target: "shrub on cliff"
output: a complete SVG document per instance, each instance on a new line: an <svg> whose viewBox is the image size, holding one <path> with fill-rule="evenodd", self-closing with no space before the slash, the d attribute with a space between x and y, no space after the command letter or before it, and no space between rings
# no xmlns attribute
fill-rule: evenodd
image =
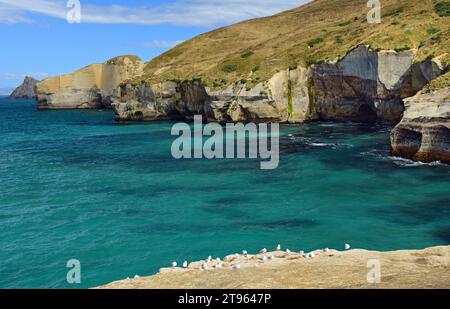
<svg viewBox="0 0 450 309"><path fill-rule="evenodd" d="M236 64L224 64L221 69L223 72L230 73L237 71L238 68Z"/></svg>
<svg viewBox="0 0 450 309"><path fill-rule="evenodd" d="M450 16L450 1L439 1L435 6L435 10L437 14L441 17L446 17Z"/></svg>

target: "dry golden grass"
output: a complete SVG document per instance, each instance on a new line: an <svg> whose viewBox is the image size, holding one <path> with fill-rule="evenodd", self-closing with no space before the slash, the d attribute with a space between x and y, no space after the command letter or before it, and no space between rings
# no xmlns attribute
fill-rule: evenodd
<svg viewBox="0 0 450 309"><path fill-rule="evenodd" d="M391 49L400 50L414 48L418 50L418 60L441 55L447 52L450 45L450 16L440 16L435 8L436 3L448 3L450 0L382 0L382 24L369 24L366 17L369 10L366 6L366 1L356 0L316 0L304 6L269 17L250 20L204 34L185 42L147 63L145 76L134 81L146 81L181 80L200 78L209 86L216 88L241 80L246 80L250 85L269 78L278 71L299 66L308 66L319 61L332 60L343 56L351 49L361 44L368 44L374 49ZM445 57L446 65L450 62L449 57Z"/></svg>

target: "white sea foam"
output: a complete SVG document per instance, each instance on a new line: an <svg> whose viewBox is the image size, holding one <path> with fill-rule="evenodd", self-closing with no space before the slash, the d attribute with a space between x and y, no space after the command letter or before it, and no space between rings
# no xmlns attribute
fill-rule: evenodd
<svg viewBox="0 0 450 309"><path fill-rule="evenodd" d="M395 164L402 167L412 167L431 166L448 166L448 165L441 162L442 161L437 161L426 163L428 162L414 161L409 159L398 157L396 157L390 156L389 159Z"/></svg>

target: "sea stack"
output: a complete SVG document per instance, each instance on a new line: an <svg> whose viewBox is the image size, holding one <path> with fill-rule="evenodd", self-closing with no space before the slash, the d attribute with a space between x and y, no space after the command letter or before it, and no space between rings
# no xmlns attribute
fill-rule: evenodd
<svg viewBox="0 0 450 309"><path fill-rule="evenodd" d="M10 96L10 98L17 99L34 99L36 96L35 91L35 87L36 85L39 81L32 77L28 76L26 76L22 84L14 90Z"/></svg>

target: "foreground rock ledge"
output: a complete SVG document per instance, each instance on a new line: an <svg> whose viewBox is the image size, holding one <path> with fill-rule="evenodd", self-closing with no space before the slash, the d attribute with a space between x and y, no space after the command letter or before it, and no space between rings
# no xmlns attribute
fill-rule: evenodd
<svg viewBox="0 0 450 309"><path fill-rule="evenodd" d="M302 255L296 253L288 254L282 251L246 257L241 256L237 257L233 256L228 257L235 259L223 263L223 269L200 270L201 262L191 263L188 269L175 268L171 269L162 269L160 273L154 276L118 281L99 288L106 289L236 289L328 288L450 288L450 246L429 248L424 250L410 251L380 252L361 250L353 250L345 252L340 252L332 250L328 252L317 251L315 258L306 258ZM368 261L377 258L381 263L382 284L371 284L367 282L367 275L370 270L367 266ZM262 257L272 255L275 259L262 262ZM233 269L233 265L237 264L241 265L241 269ZM216 264L212 261L211 266Z"/></svg>

